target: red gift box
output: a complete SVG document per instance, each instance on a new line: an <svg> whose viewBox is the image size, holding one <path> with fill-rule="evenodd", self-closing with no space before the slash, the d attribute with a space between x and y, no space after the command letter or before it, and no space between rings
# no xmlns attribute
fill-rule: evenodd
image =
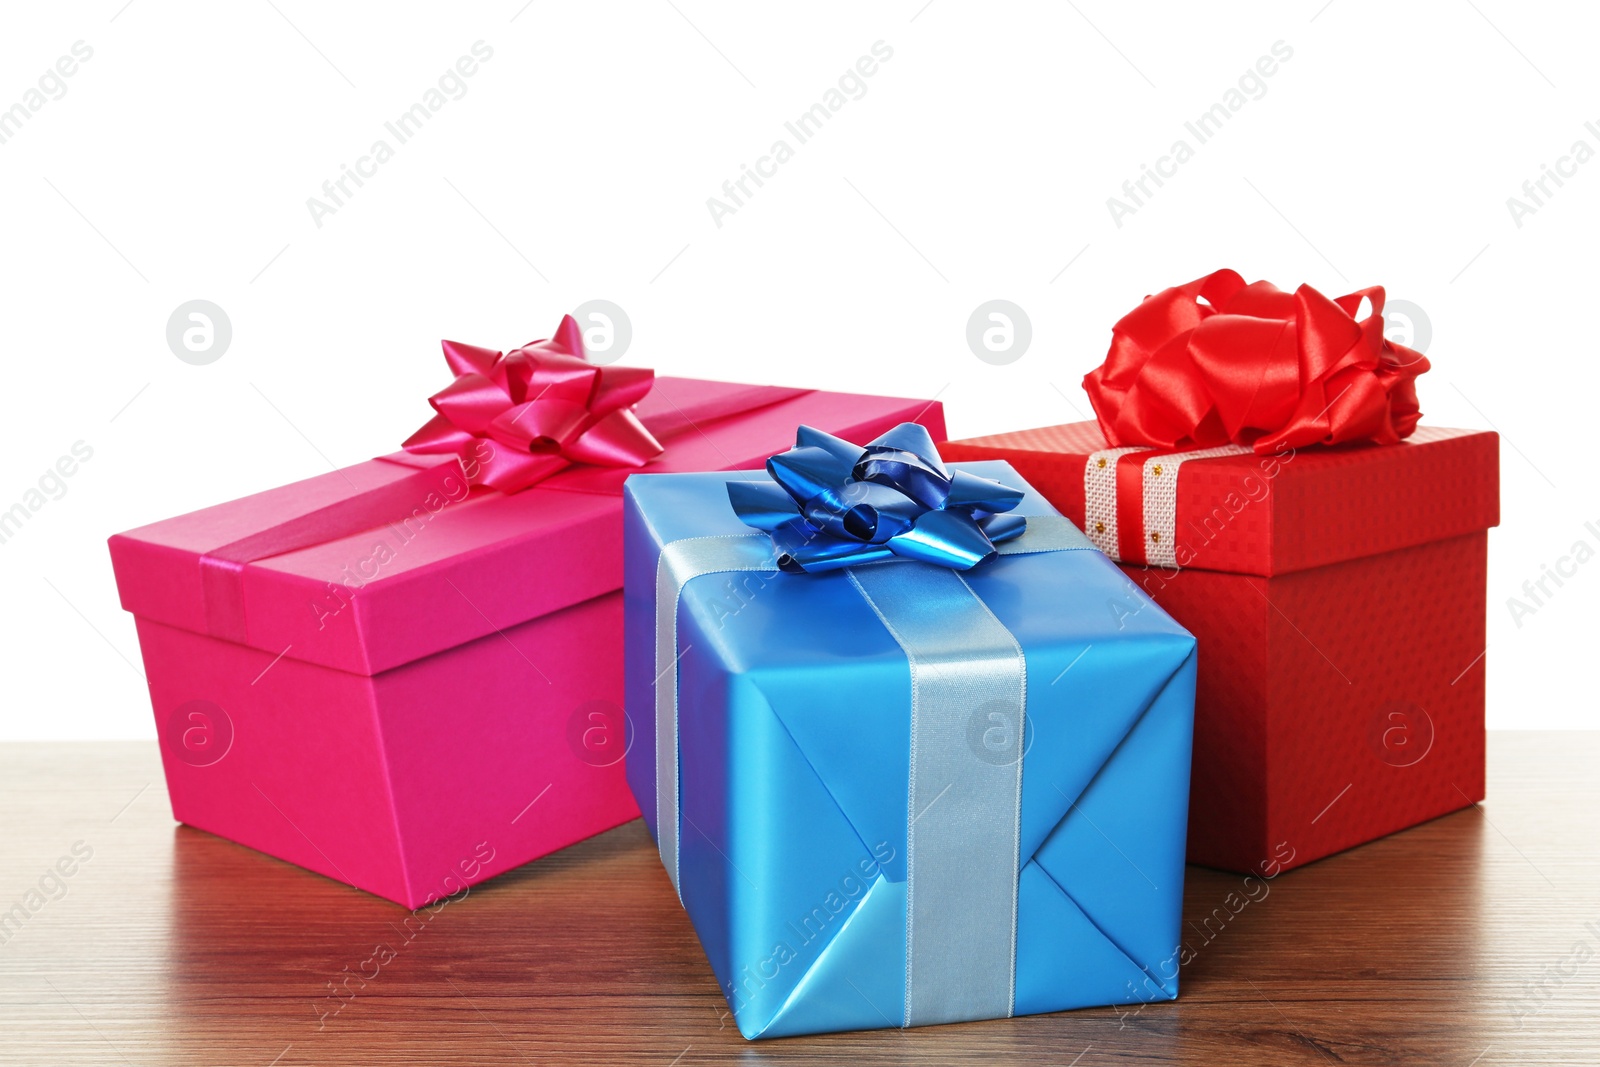
<svg viewBox="0 0 1600 1067"><path fill-rule="evenodd" d="M515 493L470 484L456 455L402 452L117 535L109 543L123 607L135 615L175 818L414 908L638 816L623 774L621 488L630 470L579 463ZM622 427L611 439L664 445L650 472L753 468L790 445L796 424L809 423L861 444L903 421L918 421L942 438L942 408L930 402L664 378L636 403L638 428ZM522 478L528 464L514 454L485 477ZM523 421L538 430L568 417L566 408ZM542 462L555 452L535 444L527 454ZM431 422L432 440L449 437Z"/></svg>
<svg viewBox="0 0 1600 1067"><path fill-rule="evenodd" d="M1495 433L1422 427L1400 445L1292 449L1263 456L1244 451L1198 460L1150 450L1109 450L1095 423L1084 422L941 444L946 460L1004 459L1121 563L1124 572L1198 639L1199 662L1188 856L1191 862L1245 872L1276 873L1469 805L1484 797L1484 677L1487 528L1498 524L1498 438ZM1163 478L1175 483L1173 522L1158 529L1146 493ZM1160 564L1126 561L1143 544L1167 536L1173 555ZM1137 488L1147 503L1134 509L1102 488L1108 480ZM1107 604L1114 616L1129 606Z"/></svg>
<svg viewBox="0 0 1600 1067"><path fill-rule="evenodd" d="M1149 298L1117 324L1108 361L1084 380L1100 420L943 443L947 460L1004 459L1119 563L1128 577L1197 637L1199 656L1188 859L1209 866L1271 875L1475 803L1484 797L1484 699L1487 531L1498 523L1498 436L1493 433L1419 426L1412 381L1428 362L1383 338L1383 290L1374 288L1330 301L1306 285L1292 294L1221 271ZM1114 616L1136 605L1108 603Z"/></svg>

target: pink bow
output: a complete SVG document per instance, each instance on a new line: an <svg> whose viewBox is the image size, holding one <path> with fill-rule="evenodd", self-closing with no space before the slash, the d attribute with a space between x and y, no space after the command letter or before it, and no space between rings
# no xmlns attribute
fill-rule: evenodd
<svg viewBox="0 0 1600 1067"><path fill-rule="evenodd" d="M414 453L459 455L470 482L513 494L574 464L637 468L662 453L663 447L631 410L654 384L651 368L598 367L586 361L580 328L571 316L564 316L553 338L531 343L507 353L443 340L444 357L457 378L429 400L437 414L402 445Z"/></svg>

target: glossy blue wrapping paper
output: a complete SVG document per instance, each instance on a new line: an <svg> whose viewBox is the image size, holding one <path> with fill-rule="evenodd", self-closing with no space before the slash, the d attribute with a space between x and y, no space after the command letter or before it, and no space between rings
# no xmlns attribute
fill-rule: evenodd
<svg viewBox="0 0 1600 1067"><path fill-rule="evenodd" d="M992 873L995 837L1009 841L1010 915L988 895L983 915L942 915L916 910L910 933L925 954L968 955L959 937L980 937L973 974L944 975L945 987L922 980L908 1001L908 841L942 817L937 781L913 780L913 671L891 613L938 613L939 608L865 594L876 585L926 581L933 605L956 573L932 564L898 560L818 574L779 573L776 567L696 576L682 584L676 615L678 826L674 859L677 887L740 1030L748 1038L887 1027L1175 998L1195 673L1195 641L1097 551L1027 551L995 557L958 576L1021 650L1026 708L1019 740L1014 719L977 700L960 743L946 745L946 758L970 758L981 775L1021 763L1020 800L1013 814L971 821L971 851L924 852L916 863L929 887L928 856L945 857L967 879ZM692 538L729 538L753 534L729 505L728 481L768 479L766 471L631 476L625 494L627 776L652 834L661 843L657 773L657 582L664 545ZM1015 514L1066 522L1005 463L985 462L950 466L1024 491ZM1008 975L983 971L983 958L1007 961Z"/></svg>

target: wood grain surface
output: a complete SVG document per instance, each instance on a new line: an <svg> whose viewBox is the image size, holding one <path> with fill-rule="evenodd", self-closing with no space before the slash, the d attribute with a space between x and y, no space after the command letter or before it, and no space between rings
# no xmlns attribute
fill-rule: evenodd
<svg viewBox="0 0 1600 1067"><path fill-rule="evenodd" d="M1007 1061L1092 1067L1103 1064L1600 1064L1600 734L1492 733L1487 803L1247 888L1240 876L1190 867L1184 904L1189 955L1178 1002L960 1025L746 1043L732 1026L704 956L638 821L476 887L466 899L416 913L171 821L154 742L0 745L0 912L22 902L30 918L0 929L0 1062L24 1064L633 1064L663 1067L734 1063L931 1065Z"/></svg>

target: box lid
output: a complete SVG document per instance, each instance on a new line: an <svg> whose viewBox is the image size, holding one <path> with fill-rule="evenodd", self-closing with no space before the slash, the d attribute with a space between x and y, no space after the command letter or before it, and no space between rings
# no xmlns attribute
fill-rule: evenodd
<svg viewBox="0 0 1600 1067"><path fill-rule="evenodd" d="M401 452L115 535L109 543L123 608L153 621L246 644L265 652L370 675L499 631L622 587L621 491L630 469L573 467L512 496L467 486L454 456L416 456ZM749 469L791 446L795 427L804 422L861 444L903 421L922 422L936 439L944 437L943 410L937 402L746 385L662 377L635 410L667 450L644 469L657 472Z"/></svg>
<svg viewBox="0 0 1600 1067"><path fill-rule="evenodd" d="M1206 569L1263 576L1287 573L1479 531L1499 524L1498 435L1492 432L1422 426L1397 445L1316 446L1261 455L1237 446L1193 451L1109 447L1095 422L1082 422L942 443L939 448L946 461L1007 458L1021 474L1113 557L1129 563Z"/></svg>

